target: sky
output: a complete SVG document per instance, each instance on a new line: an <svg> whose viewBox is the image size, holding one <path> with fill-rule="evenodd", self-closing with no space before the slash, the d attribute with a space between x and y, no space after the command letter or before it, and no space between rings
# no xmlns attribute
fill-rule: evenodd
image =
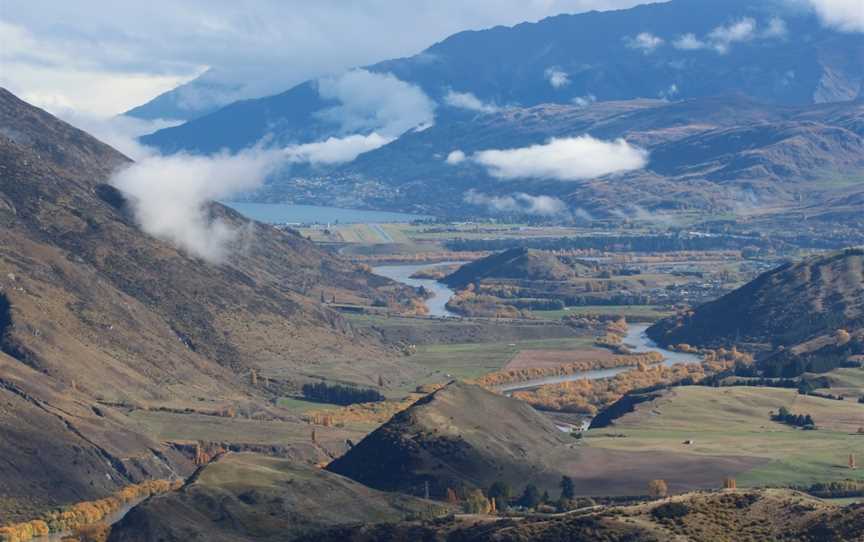
<svg viewBox="0 0 864 542"><path fill-rule="evenodd" d="M458 31L537 20L555 14L630 7L646 0L367 0L352 2L341 0L167 0L129 1L77 0L68 3L55 0L0 0L0 84L28 101L56 113L67 111L100 116L119 114L202 74L210 67L213 80L246 81L244 92L259 96L278 92L304 80L395 57L411 55Z"/></svg>

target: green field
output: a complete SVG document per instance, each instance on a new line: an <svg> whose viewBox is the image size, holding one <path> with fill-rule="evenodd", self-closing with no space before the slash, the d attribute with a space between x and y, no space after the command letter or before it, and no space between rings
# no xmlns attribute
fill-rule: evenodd
<svg viewBox="0 0 864 542"><path fill-rule="evenodd" d="M559 350L591 348L593 341L592 337L577 338L526 340L509 343L504 342L433 345L418 346L416 354L410 357L411 362L432 370L431 377L444 378L473 379L501 369L520 351L550 349Z"/></svg>
<svg viewBox="0 0 864 542"><path fill-rule="evenodd" d="M864 405L849 401L838 401L800 395L794 390L772 388L738 387L715 388L689 386L676 388L657 401L639 406L636 411L616 421L614 427L589 431L585 440L592 447L644 452L651 454L669 452L718 456L744 456L764 459L762 464L737 476L738 486L766 486L807 485L817 482L850 478L864 480L864 470L852 470L847 467L848 454L864 454L864 435L857 433L858 427L864 425ZM771 421L769 413L784 406L796 413L812 414L819 429L811 432ZM609 437L610 429L615 433L622 436ZM683 444L691 439L694 444Z"/></svg>

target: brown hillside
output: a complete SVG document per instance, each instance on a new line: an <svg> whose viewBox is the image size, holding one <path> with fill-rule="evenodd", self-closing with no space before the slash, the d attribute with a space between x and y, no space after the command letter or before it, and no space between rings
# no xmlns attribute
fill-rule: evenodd
<svg viewBox="0 0 864 542"><path fill-rule="evenodd" d="M0 475L0 519L24 518L33 511L17 503L32 502L35 508L89 498L143 477L188 472L188 464L145 436L123 432L124 418L112 405L144 405L214 411L240 400L263 408L273 391L249 387L251 368L279 379L272 389L291 384L302 374L339 366L346 376L374 383L375 376L352 366L355 360L374 359L396 375L400 373L383 345L354 331L339 315L316 302L321 290L362 299L408 294L399 285L372 275L322 251L298 235L248 221L218 204L210 211L244 230L246 250L236 252L228 263L218 267L186 255L170 245L143 234L134 223L119 192L105 184L111 172L129 162L124 156L84 133L0 89L0 349L6 353L0 366L1 443L8 448ZM40 449L68 458L46 470Z"/></svg>

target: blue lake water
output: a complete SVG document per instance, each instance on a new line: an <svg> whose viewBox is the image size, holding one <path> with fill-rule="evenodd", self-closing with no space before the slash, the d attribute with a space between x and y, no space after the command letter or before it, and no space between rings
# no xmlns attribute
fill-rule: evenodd
<svg viewBox="0 0 864 542"><path fill-rule="evenodd" d="M248 218L262 222L278 224L311 223L370 223L403 222L433 218L428 216L393 212L361 210L322 206L268 203L222 202L226 205L236 210Z"/></svg>

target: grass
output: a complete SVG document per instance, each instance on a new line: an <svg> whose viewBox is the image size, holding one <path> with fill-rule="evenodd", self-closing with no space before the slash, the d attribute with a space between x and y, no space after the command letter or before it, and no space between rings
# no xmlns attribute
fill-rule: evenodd
<svg viewBox="0 0 864 542"><path fill-rule="evenodd" d="M626 318L649 318L660 319L674 314L674 311L664 309L660 306L652 305L639 306L635 305L592 305L590 306L577 306L562 310L536 311L532 311L533 316L545 319L559 320L566 316L574 314L607 315L606 314L620 315Z"/></svg>
<svg viewBox="0 0 864 542"><path fill-rule="evenodd" d="M691 386L678 388L651 405L642 405L637 411L618 420L614 427L589 432L585 442L594 447L653 453L673 452L707 455L759 457L767 461L736 477L739 487L807 485L817 482L850 478L864 480L864 470L851 470L846 467L848 455L864 449L864 436L856 434L857 427L864 424L864 406L851 401L836 401L798 395L795 390L749 387L712 388ZM820 428L814 431L805 431L771 421L769 412L785 406L794 412L811 414ZM611 432L623 434L625 438L604 436ZM692 445L683 445L686 440L694 440Z"/></svg>
<svg viewBox="0 0 864 542"><path fill-rule="evenodd" d="M277 400L277 405L293 412L300 413L305 413L309 411L334 409L339 408L339 405L310 401L293 397L282 397Z"/></svg>
<svg viewBox="0 0 864 542"><path fill-rule="evenodd" d="M431 345L419 346L415 355L411 356L411 362L434 371L429 380L454 378L463 379L473 379L501 369L516 355L522 350L565 349L582 349L591 347L593 339L589 337L577 338L526 340L509 343L505 342Z"/></svg>

